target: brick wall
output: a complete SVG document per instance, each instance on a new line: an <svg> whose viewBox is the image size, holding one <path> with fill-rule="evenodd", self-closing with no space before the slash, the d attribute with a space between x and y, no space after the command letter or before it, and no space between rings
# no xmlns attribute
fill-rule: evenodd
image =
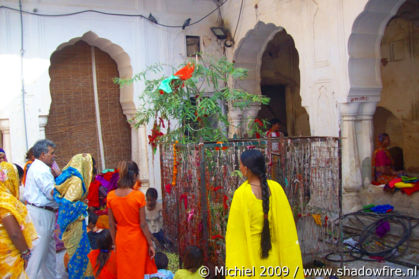
<svg viewBox="0 0 419 279"><path fill-rule="evenodd" d="M52 101L46 131L46 137L54 141L57 146L57 161L60 167L64 167L71 157L78 153L91 153L97 161L98 168L100 169L100 154L94 103L91 49L87 43L80 41L75 44L54 53L51 58L51 66L49 70L51 79L50 86ZM102 133L105 152L105 168L115 168L118 161L131 159L131 152L130 127L123 114L119 99L119 87L112 82L112 78L119 76L116 64L108 55L97 48L95 48L98 93L102 127Z"/></svg>

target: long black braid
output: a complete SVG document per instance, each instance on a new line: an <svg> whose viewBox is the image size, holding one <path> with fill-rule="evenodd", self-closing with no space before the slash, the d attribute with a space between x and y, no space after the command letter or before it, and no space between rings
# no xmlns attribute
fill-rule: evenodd
<svg viewBox="0 0 419 279"><path fill-rule="evenodd" d="M269 201L270 193L267 181L266 168L265 159L262 153L258 150L253 149L251 150L247 150L241 154L241 160L242 164L248 168L253 174L257 175L260 179L262 194L262 203L263 207L264 219L263 228L261 234L261 258L267 258L272 247L271 240L268 215L269 211Z"/></svg>

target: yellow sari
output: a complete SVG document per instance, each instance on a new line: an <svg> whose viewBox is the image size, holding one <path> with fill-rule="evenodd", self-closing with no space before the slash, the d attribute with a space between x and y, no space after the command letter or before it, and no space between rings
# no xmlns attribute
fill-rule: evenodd
<svg viewBox="0 0 419 279"><path fill-rule="evenodd" d="M19 192L18 177L13 165L7 162L0 162L0 217L3 218L12 214L20 226L24 237L29 248L32 248L32 241L37 238L37 234L27 212L25 205L19 201ZM4 226L0 222L0 278L28 278L24 270L24 262L20 255L20 253L11 240Z"/></svg>
<svg viewBox="0 0 419 279"><path fill-rule="evenodd" d="M56 187L54 197L59 205L58 221L62 235L63 242L70 259L68 266L68 270L70 278L83 278L92 276L92 268L87 258L87 254L91 251L87 236L86 227L84 220L87 215L87 205L83 203L87 195L89 186L93 175L92 171L93 169L92 158L90 154L79 154L72 157L69 163L64 167L61 175L56 178Z"/></svg>
<svg viewBox="0 0 419 279"><path fill-rule="evenodd" d="M268 184L271 193L269 205L269 211L268 215L271 235L271 241L272 247L267 258L261 259L261 236L264 214L262 208L262 200L257 199L253 193L250 185L247 180L235 191L229 215L226 234L226 267L224 273L225 277L254 278L270 277L285 278L304 278L301 254L293 215L287 198L281 186L276 182L272 180L268 180Z"/></svg>

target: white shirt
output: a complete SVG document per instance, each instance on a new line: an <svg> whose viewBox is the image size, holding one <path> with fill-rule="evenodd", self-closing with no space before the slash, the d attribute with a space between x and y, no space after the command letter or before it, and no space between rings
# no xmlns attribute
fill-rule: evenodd
<svg viewBox="0 0 419 279"><path fill-rule="evenodd" d="M267 137L274 138L276 138L280 136L279 132L274 132L268 131L267 133ZM272 143L272 151L277 152L279 151L279 143L277 141Z"/></svg>
<svg viewBox="0 0 419 279"><path fill-rule="evenodd" d="M55 186L55 180L50 169L50 167L40 160L36 159L33 163L32 163L27 175L24 193L24 199L29 203L34 204L40 206L49 206L54 208L58 208L58 206L51 194L51 192Z"/></svg>
<svg viewBox="0 0 419 279"><path fill-rule="evenodd" d="M151 233L157 233L161 230L163 225L162 210L162 204L157 202L155 207L152 211L148 210L147 206L145 206L145 211L146 219L149 229Z"/></svg>

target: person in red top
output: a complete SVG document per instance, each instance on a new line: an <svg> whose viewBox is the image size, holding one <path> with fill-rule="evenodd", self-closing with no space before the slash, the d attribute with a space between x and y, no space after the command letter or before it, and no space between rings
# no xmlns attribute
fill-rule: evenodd
<svg viewBox="0 0 419 279"><path fill-rule="evenodd" d="M266 133L266 137L269 138L273 138L284 137L284 134L280 131L281 125L281 124L279 120L280 119L274 118L270 120L270 128ZM279 150L279 143L277 142L273 142L272 145L272 151L274 152L278 152Z"/></svg>
<svg viewBox="0 0 419 279"><path fill-rule="evenodd" d="M386 184L392 180L398 178L398 176L404 172L399 171L395 171L393 167L393 160L387 148L390 144L390 139L389 135L385 133L381 133L377 139L376 148L372 156L372 175L373 183L378 184Z"/></svg>
<svg viewBox="0 0 419 279"><path fill-rule="evenodd" d="M118 167L120 176L118 182L118 188L108 193L107 202L110 231L116 247L117 273L117 278L139 278L143 279L145 274L153 274L158 271L153 259L155 254L155 250L152 241L152 237L147 224L145 216L145 209L146 203L145 196L141 191L133 189L139 174L139 169L136 163L132 161L122 161Z"/></svg>
<svg viewBox="0 0 419 279"><path fill-rule="evenodd" d="M112 251L113 243L110 231L104 228L98 235L96 243L98 249L92 250L88 255L89 259L94 271L94 277L98 279L116 279L117 275L116 258L114 250Z"/></svg>

